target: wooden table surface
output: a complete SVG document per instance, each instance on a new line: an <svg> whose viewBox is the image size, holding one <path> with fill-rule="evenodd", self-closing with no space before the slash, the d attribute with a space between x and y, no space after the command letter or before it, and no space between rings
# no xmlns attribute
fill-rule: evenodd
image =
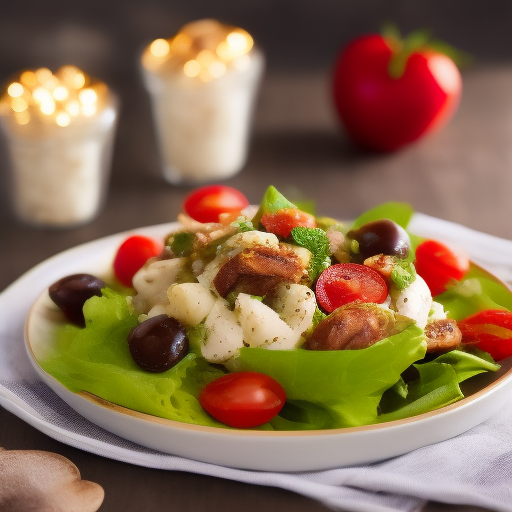
<svg viewBox="0 0 512 512"><path fill-rule="evenodd" d="M452 221L505 238L512 238L512 93L512 66L476 67L464 74L464 95L458 114L444 130L395 154L376 155L360 152L352 147L338 128L329 97L329 76L325 73L273 73L265 79L258 102L250 153L245 170L226 183L242 190L252 202L258 202L265 188L272 183L293 199L304 198L315 200L319 213L342 218L349 218L385 200L408 201L419 211ZM0 212L0 291L37 263L67 248L119 231L174 220L181 207L182 198L191 188L170 186L160 177L147 101L139 84L125 91L128 97L119 128L107 204L99 216L87 226L67 231L39 231L17 223L3 200ZM103 485L106 495L101 511L141 512L162 510L162 504L168 504L168 510L224 512L296 511L318 512L330 510L325 506L294 493L275 488L254 486L200 475L154 470L105 459L70 447L52 440L0 408L0 446L10 449L29 449L46 450L64 455L77 465L83 477ZM464 506L451 506L432 503L423 508L429 512L458 512L483 510Z"/></svg>

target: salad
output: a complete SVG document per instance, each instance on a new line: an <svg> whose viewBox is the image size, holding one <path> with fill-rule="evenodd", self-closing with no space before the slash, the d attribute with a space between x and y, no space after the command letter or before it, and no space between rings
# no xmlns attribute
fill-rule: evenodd
<svg viewBox="0 0 512 512"><path fill-rule="evenodd" d="M73 392L86 391L116 404L155 416L199 425L270 430L319 430L367 425L407 418L443 407L463 398L460 383L478 374L498 370L499 360L512 355L512 293L490 274L470 262L465 254L435 240L424 240L406 231L414 210L405 203L386 203L366 212L349 224L312 214L293 204L271 185L258 206L252 206L240 192L221 185L199 188L186 197L178 228L160 241L141 236L127 237L113 258L113 277L78 274L63 277L49 288L50 297L66 317L57 331L54 350L38 362L44 370Z"/></svg>

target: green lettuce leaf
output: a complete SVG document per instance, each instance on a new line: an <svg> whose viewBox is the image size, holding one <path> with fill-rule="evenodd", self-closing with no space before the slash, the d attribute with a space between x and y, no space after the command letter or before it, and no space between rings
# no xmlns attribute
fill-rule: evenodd
<svg viewBox="0 0 512 512"><path fill-rule="evenodd" d="M423 331L415 325L411 325L401 332L362 350L316 351L299 350L291 351L279 351L251 348L241 348L238 364L240 370L264 372L274 378L284 387L288 399L294 402L309 402L324 410L323 418L329 418L328 422L333 428L363 425L374 422L378 413L378 405L383 393L398 381L402 372L414 362L424 358L425 350Z"/></svg>
<svg viewBox="0 0 512 512"><path fill-rule="evenodd" d="M197 398L201 389L208 383L224 373L193 353L189 354L175 366L165 372L156 374L145 372L136 365L129 352L127 341L128 332L137 324L137 318L131 314L125 297L109 289L103 289L103 297L94 297L88 300L83 308L87 326L83 329L67 325L57 333L57 348L54 354L39 362L43 368L72 392L86 391L121 406L159 417L190 423L223 427L204 411Z"/></svg>
<svg viewBox="0 0 512 512"><path fill-rule="evenodd" d="M512 292L498 280L480 267L472 264L468 273L461 281L442 294L437 296L435 300L442 304L448 316L458 321L479 311L487 309L499 309L512 310Z"/></svg>
<svg viewBox="0 0 512 512"><path fill-rule="evenodd" d="M407 227L414 212L413 208L409 204L397 202L388 202L377 206L365 212L356 219L353 224L352 229L356 229L367 223L383 219L388 219L393 221L405 229Z"/></svg>
<svg viewBox="0 0 512 512"><path fill-rule="evenodd" d="M486 352L476 349L468 349L472 351L453 350L438 356L432 363L443 363L450 364L454 369L457 375L458 382L460 383L478 374L490 371L497 371L501 366L495 363L491 356Z"/></svg>
<svg viewBox="0 0 512 512"><path fill-rule="evenodd" d="M439 356L432 361L414 365L420 376L407 384L407 390L405 394L402 387L392 387L384 395L380 405L382 413L378 418L378 422L386 422L405 418L424 413L450 404L464 397L458 384L478 374L489 371L496 371L500 368L487 353L477 350L471 353L458 350L453 350Z"/></svg>
<svg viewBox="0 0 512 512"><path fill-rule="evenodd" d="M271 420L270 424L276 430L317 430L334 428L335 424L335 418L329 409L315 403L297 400L287 400L281 412Z"/></svg>
<svg viewBox="0 0 512 512"><path fill-rule="evenodd" d="M381 403L381 408L384 412L379 415L376 422L386 422L410 417L448 405L464 397L459 386L456 371L451 365L444 363L424 363L415 366L420 374L419 378L409 383L407 397L403 398L396 393L391 396L387 395Z"/></svg>
<svg viewBox="0 0 512 512"><path fill-rule="evenodd" d="M388 202L379 205L365 212L356 219L352 225L351 230L356 230L363 225L374 221L386 219L391 220L406 230L414 212L413 208L408 203L394 202ZM408 233L411 243L411 248L407 257L403 263L407 265L413 262L415 258L415 249L418 244L419 238L412 234ZM415 279L415 274L414 269L408 268L404 265L404 269L410 273L411 282ZM358 252L357 241L351 241L357 245L351 249L355 252ZM401 278L395 271L395 277L399 283Z"/></svg>
<svg viewBox="0 0 512 512"><path fill-rule="evenodd" d="M309 263L308 270L310 280L313 281L327 268L331 265L330 250L329 240L325 232L321 228L294 227L291 232L292 237L296 244L307 249L311 252L311 259Z"/></svg>

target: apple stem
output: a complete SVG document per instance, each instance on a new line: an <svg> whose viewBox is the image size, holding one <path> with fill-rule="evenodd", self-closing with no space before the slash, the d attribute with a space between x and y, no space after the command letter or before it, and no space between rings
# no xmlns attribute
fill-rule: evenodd
<svg viewBox="0 0 512 512"><path fill-rule="evenodd" d="M400 79L404 74L409 57L415 52L429 49L438 53L446 55L454 61L458 67L466 66L474 61L471 56L454 48L446 43L436 40L432 42L430 30L422 29L411 32L406 37L402 37L398 28L392 24L388 24L383 27L381 32L392 50L393 53L388 66L388 72L391 78L396 79Z"/></svg>

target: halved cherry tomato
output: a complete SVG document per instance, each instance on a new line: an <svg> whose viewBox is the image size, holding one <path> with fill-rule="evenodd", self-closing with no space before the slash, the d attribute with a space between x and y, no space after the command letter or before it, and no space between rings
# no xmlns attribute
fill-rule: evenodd
<svg viewBox="0 0 512 512"><path fill-rule="evenodd" d="M128 238L122 243L118 250L114 259L113 265L115 276L124 286L132 287L132 279L136 272L145 264L147 260L161 253L164 245L160 242L148 237L136 235Z"/></svg>
<svg viewBox="0 0 512 512"><path fill-rule="evenodd" d="M340 263L329 267L319 276L316 286L316 293L317 301L324 310L329 313L342 306L349 303L383 303L386 299L388 295L388 288L384 279L380 273L373 269L367 266L354 263Z"/></svg>
<svg viewBox="0 0 512 512"><path fill-rule="evenodd" d="M267 375L255 372L239 372L225 375L215 380L204 387L199 396L199 400L204 409L216 419L229 426L237 428L248 428L261 425L271 420L282 408L286 400L285 391L277 381Z"/></svg>
<svg viewBox="0 0 512 512"><path fill-rule="evenodd" d="M231 187L220 185L210 185L196 189L185 198L183 206L186 213L195 220L202 223L219 222L219 215L223 213L239 212L250 204L247 198L239 191Z"/></svg>
<svg viewBox="0 0 512 512"><path fill-rule="evenodd" d="M512 312L505 310L484 310L468 317L458 322L458 325L462 333L462 342L468 344L475 344L482 350L487 352L497 361L512 356Z"/></svg>
<svg viewBox="0 0 512 512"><path fill-rule="evenodd" d="M273 212L264 214L261 219L261 224L265 227L266 231L285 237L289 236L293 228L298 227L305 227L316 228L316 219L311 215L296 208L285 208Z"/></svg>
<svg viewBox="0 0 512 512"><path fill-rule="evenodd" d="M449 284L456 281L460 281L469 270L470 266L470 262L468 256L461 251L457 251L435 240L426 240L420 244L416 250L416 258L415 265L417 272L426 282L433 296L439 295L444 292Z"/></svg>

